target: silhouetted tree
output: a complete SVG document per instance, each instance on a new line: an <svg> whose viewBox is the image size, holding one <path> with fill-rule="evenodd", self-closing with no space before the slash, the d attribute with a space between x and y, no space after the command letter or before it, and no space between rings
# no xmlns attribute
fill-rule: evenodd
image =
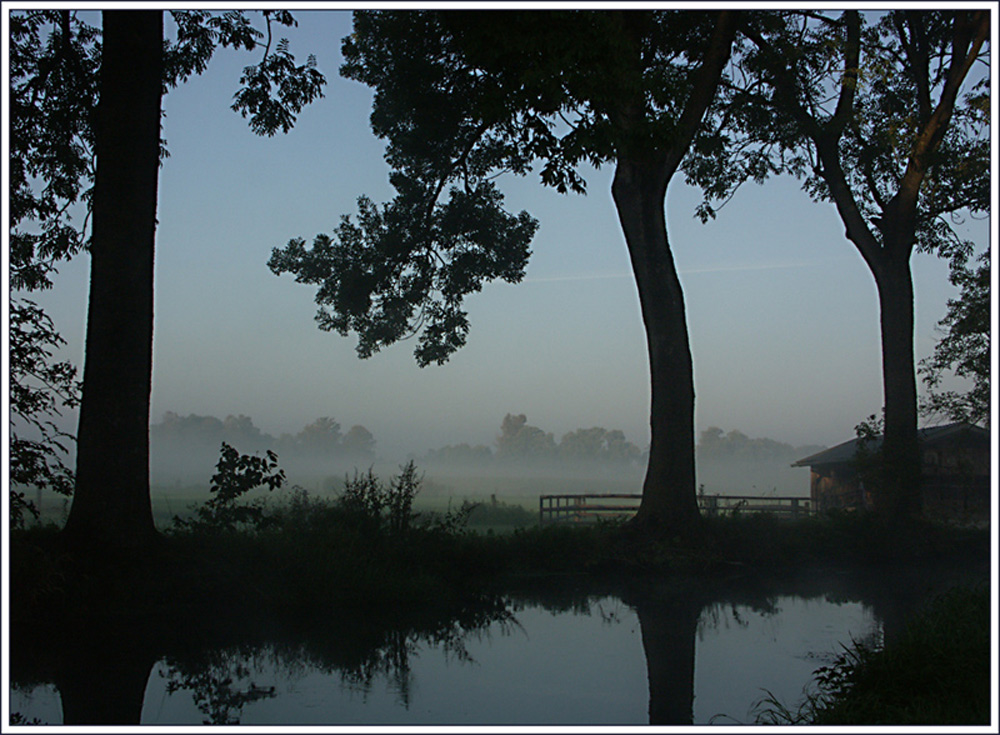
<svg viewBox="0 0 1000 735"><path fill-rule="evenodd" d="M425 463L470 464L484 465L491 462L493 458L493 452L491 448L485 445L470 445L466 443L461 443L457 445L450 445L428 451L425 459Z"/></svg>
<svg viewBox="0 0 1000 735"><path fill-rule="evenodd" d="M329 417L322 417L303 428L296 436L296 445L299 451L310 454L323 454L332 455L338 453L341 449L341 440L342 436L339 423Z"/></svg>
<svg viewBox="0 0 1000 735"><path fill-rule="evenodd" d="M922 410L929 415L943 414L951 420L990 425L990 254L988 250L980 256L978 265L973 269L961 264L953 265L950 281L961 289L959 298L949 300L945 318L939 323L945 330L945 334L935 347L932 356L921 361L920 369L925 385L932 390L938 387L945 372L952 371L955 375L972 381L971 387L965 392L951 391L931 392Z"/></svg>
<svg viewBox="0 0 1000 735"><path fill-rule="evenodd" d="M70 224L92 178L92 149L91 118L97 100L95 28L79 21L70 10L36 10L9 14L9 161L8 198L10 223L8 262L11 292L9 325L10 409L10 518L13 527L23 526L25 513L37 516L38 509L17 486L47 487L67 496L72 492L74 477L62 458L74 437L54 422L62 407L75 407L80 399L75 367L67 361L52 362L53 352L64 343L50 317L33 301L13 294L52 288L57 261L74 255L87 245L84 231Z"/></svg>
<svg viewBox="0 0 1000 735"><path fill-rule="evenodd" d="M920 512L916 382L913 346L913 288L909 262L913 249L938 252L961 262L972 247L952 230L949 218L965 211L989 211L988 78L975 82L963 101L959 96L975 62L985 54L990 21L987 10L947 10L895 10L869 17L854 9L837 16L809 11L754 16L742 28L752 44L741 60L748 82L731 95L720 119L724 126L717 134L703 136L689 170L690 177L705 186L710 199L727 199L741 182L784 170L800 176L812 198L834 202L851 241L875 277L880 307L885 425L883 490L876 499L879 509L892 518L906 518ZM705 202L703 216L712 216L712 204Z"/></svg>
<svg viewBox="0 0 1000 735"><path fill-rule="evenodd" d="M93 194L92 258L83 389L78 436L76 492L64 533L70 543L83 547L137 547L147 544L154 534L149 495L149 400L151 388L153 277L157 182L160 153L160 99L163 89L205 70L217 45L254 49L263 34L252 27L242 13L232 11L215 17L204 11L176 11L177 43L164 43L162 11L104 11L103 16L99 95L94 137L97 162ZM244 70L233 108L249 118L253 131L272 136L279 128L287 133L294 121L294 114L320 94L324 80L311 57L305 66L295 67L285 39L271 49L271 19L288 26L295 23L288 11L264 11L269 33L262 62Z"/></svg>
<svg viewBox="0 0 1000 735"><path fill-rule="evenodd" d="M383 208L361 198L357 226L345 218L333 237L319 234L308 251L300 238L274 253L269 264L275 273L293 272L298 282L318 285L319 327L359 335L358 353L363 357L414 332L421 332L416 354L419 365L440 362L465 343L468 324L461 300L493 277L515 282L521 279L536 224L524 211L516 218L506 213L492 179L505 170L524 176L540 161L542 183L563 192L586 190L578 164L616 164L612 192L631 258L647 334L652 390L650 456L637 525L688 529L699 522L695 493L692 367L681 287L667 239L664 208L666 190L712 102L735 36L736 22L732 12L636 11L572 12L402 12L356 12L353 34L344 40L344 74L375 89L372 130L388 141L387 156L397 197Z"/></svg>
<svg viewBox="0 0 1000 735"><path fill-rule="evenodd" d="M601 427L594 427L587 429L581 428L563 435L558 447L559 458L574 460L609 461L628 461L639 457L640 451L638 447L625 439L624 433L619 430L607 430Z"/></svg>
<svg viewBox="0 0 1000 735"><path fill-rule="evenodd" d="M154 534L149 491L148 416L152 369L153 281L153 254L160 141L159 133L162 80L163 15L161 11L104 11L98 116L95 134L97 165L93 197L93 234L91 246L91 279L77 458L76 492L64 532L71 541L79 544L133 547L144 545Z"/></svg>

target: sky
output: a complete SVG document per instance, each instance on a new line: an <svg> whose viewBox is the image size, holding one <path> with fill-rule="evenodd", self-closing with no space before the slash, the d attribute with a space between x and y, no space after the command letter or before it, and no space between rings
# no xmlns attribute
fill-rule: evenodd
<svg viewBox="0 0 1000 735"><path fill-rule="evenodd" d="M164 133L170 153L160 172L155 283L154 365L151 422L158 422L166 411L219 416L246 414L267 434L295 433L319 416L332 416L345 428L361 423L375 435L379 454L388 459L460 442L493 444L505 413L526 413L529 423L560 436L578 427L618 428L640 447L648 443L649 380L644 334L626 249L610 194L612 167L587 171L588 195L560 195L531 177L501 181L509 211L526 210L541 222L522 284L492 283L466 301L471 323L467 344L444 366L417 367L411 342L401 342L364 361L356 357L356 337L320 332L315 323L314 287L298 285L290 275L275 277L266 266L271 250L297 238L330 233L362 193L381 203L392 198L383 144L370 131L371 92L360 83L339 78L340 40L352 30L349 12L294 11L300 27L282 30L300 62L311 52L328 81L324 98L304 109L290 134L260 139L230 106L243 67L258 60L259 52L219 50L207 71L164 96ZM667 196L668 233L683 285L695 372L697 431L713 426L790 443L831 445L853 437L855 426L882 405L877 299L873 278L844 232L832 204L815 204L788 178L742 188L715 221L703 225L693 215L701 194L676 178ZM68 344L59 356L83 366L89 259L84 255L62 265L54 290L32 295L49 313ZM916 357L931 355L948 298L956 296L945 261L919 253L911 260L916 292ZM985 244L989 225L980 221L970 230Z"/></svg>

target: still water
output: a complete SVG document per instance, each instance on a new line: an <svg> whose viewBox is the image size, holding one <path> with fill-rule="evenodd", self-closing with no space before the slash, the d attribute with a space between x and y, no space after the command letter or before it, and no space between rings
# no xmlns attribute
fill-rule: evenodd
<svg viewBox="0 0 1000 735"><path fill-rule="evenodd" d="M93 682L82 685L57 666L51 682L41 674L21 676L13 669L11 711L38 723L94 722L101 710L110 720L148 725L210 724L279 725L433 724L589 725L753 723L753 707L768 691L788 706L799 701L816 668L829 663L852 640L891 638L914 606L950 582L915 573L863 580L848 575L761 589L751 586L723 591L661 583L615 590L553 589L503 596L488 614L422 631L386 631L370 639L340 625L323 633L205 645L132 664L114 664L107 688L127 689L116 676L129 667L140 675L136 701L115 701L103 710L71 701L94 696ZM91 679L102 676L99 668L83 666Z"/></svg>

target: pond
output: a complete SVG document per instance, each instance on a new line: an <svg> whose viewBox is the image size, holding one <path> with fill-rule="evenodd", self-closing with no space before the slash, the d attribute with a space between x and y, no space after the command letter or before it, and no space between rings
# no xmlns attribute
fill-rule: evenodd
<svg viewBox="0 0 1000 735"><path fill-rule="evenodd" d="M383 627L349 618L331 618L309 629L258 631L226 636L194 632L151 644L149 630L95 632L55 653L38 642L21 644L21 654L12 656L11 711L38 723L178 725L223 724L266 725L605 725L754 723L754 706L769 692L785 705L796 705L817 668L829 663L852 640L892 639L921 602L957 582L983 580L984 572L909 569L806 572L780 582L743 579L720 581L680 580L615 583L578 580L549 581L500 595L430 624Z"/></svg>

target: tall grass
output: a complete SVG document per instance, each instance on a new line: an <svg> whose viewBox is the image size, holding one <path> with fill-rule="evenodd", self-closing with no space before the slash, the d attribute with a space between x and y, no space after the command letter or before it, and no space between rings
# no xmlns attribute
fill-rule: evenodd
<svg viewBox="0 0 1000 735"><path fill-rule="evenodd" d="M987 587L957 587L935 598L909 622L899 638L883 646L858 641L845 649L832 665L818 670L803 702L793 708L785 705L769 693L757 706L757 724L808 725L982 725L990 723L990 597Z"/></svg>

